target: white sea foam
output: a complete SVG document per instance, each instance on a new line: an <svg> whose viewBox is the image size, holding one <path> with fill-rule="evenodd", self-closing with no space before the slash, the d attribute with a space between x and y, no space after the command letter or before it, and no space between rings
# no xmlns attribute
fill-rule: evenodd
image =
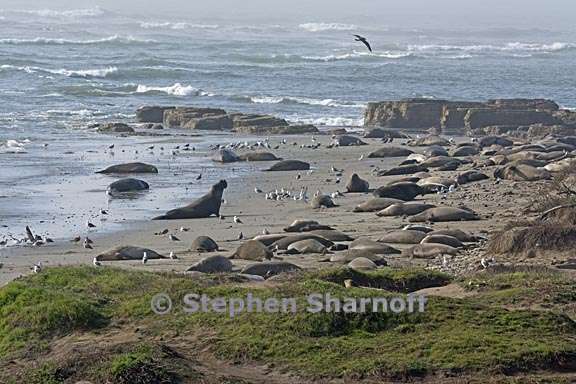
<svg viewBox="0 0 576 384"><path fill-rule="evenodd" d="M310 124L318 126L328 126L332 127L337 126L356 127L363 126L364 122L363 118L337 117L329 117L311 118L291 117L286 118L293 123L304 124Z"/></svg>
<svg viewBox="0 0 576 384"><path fill-rule="evenodd" d="M60 38L49 38L39 37L31 39L22 39L10 38L0 39L0 44L13 45L67 45L65 44L74 45L89 45L107 43L121 43L125 44L134 43L151 43L155 42L154 40L144 39L138 39L131 36L124 36L115 35L99 39L83 40L75 40Z"/></svg>
<svg viewBox="0 0 576 384"><path fill-rule="evenodd" d="M255 97L250 97L250 101L254 103L261 104L299 104L320 106L337 107L357 108L361 108L365 107L365 104L358 103L345 101L340 101L332 99L318 99L302 97L278 96L253 96Z"/></svg>
<svg viewBox="0 0 576 384"><path fill-rule="evenodd" d="M104 78L111 74L116 73L119 69L116 67L111 67L96 69L75 70L65 69L49 69L40 67L30 66L1 65L0 70L13 70L22 71L28 73L35 73L39 72L62 75L69 77L97 78Z"/></svg>
<svg viewBox="0 0 576 384"><path fill-rule="evenodd" d="M175 30L198 29L218 29L220 25L210 24L196 24L184 22L141 22L139 27L146 29L171 29Z"/></svg>
<svg viewBox="0 0 576 384"><path fill-rule="evenodd" d="M389 51L372 53L368 52L364 52L354 51L355 52L336 55L318 56L303 56L302 59L312 61L328 62L344 60L348 60L360 58L378 58L395 59L399 59L408 57L413 56L413 53L407 52L393 52Z"/></svg>
<svg viewBox="0 0 576 384"><path fill-rule="evenodd" d="M547 43L531 43L511 42L501 45L441 45L437 44L417 45L410 45L406 48L410 51L422 52L441 51L456 51L473 52L494 51L511 52L520 51L543 52L549 52L560 51L568 49L575 48L576 44L559 42Z"/></svg>
<svg viewBox="0 0 576 384"><path fill-rule="evenodd" d="M337 31L349 31L354 30L359 28L355 25L351 24L335 23L305 23L299 25L299 28L303 29L310 32L318 32L334 30Z"/></svg>
<svg viewBox="0 0 576 384"><path fill-rule="evenodd" d="M165 93L169 95L178 96L213 96L213 94L194 87L187 85L183 85L179 83L176 83L170 86L160 87L162 86L156 86L138 85L135 93L149 93L158 92Z"/></svg>
<svg viewBox="0 0 576 384"><path fill-rule="evenodd" d="M80 9L62 10L45 9L25 10L19 10L9 11L14 13L34 15L36 16L45 17L57 18L58 17L73 18L94 17L103 16L106 12L98 6L93 8Z"/></svg>

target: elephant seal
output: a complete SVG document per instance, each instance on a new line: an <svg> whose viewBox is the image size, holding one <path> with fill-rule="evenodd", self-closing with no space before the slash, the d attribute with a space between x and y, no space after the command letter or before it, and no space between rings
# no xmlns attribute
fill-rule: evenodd
<svg viewBox="0 0 576 384"><path fill-rule="evenodd" d="M190 250L197 252L214 252L219 250L218 244L211 238L207 236L198 236L192 243Z"/></svg>
<svg viewBox="0 0 576 384"><path fill-rule="evenodd" d="M350 241L354 240L353 238L346 234L342 232L335 230L315 230L308 232L308 233L319 236L325 239L333 242Z"/></svg>
<svg viewBox="0 0 576 384"><path fill-rule="evenodd" d="M240 161L254 162L257 161L275 161L282 160L273 154L269 152L249 152L247 153L241 154L238 156Z"/></svg>
<svg viewBox="0 0 576 384"><path fill-rule="evenodd" d="M212 186L210 191L208 193L187 206L171 210L164 215L153 218L153 220L168 220L183 219L206 218L212 215L219 216L223 193L227 186L227 182L224 180L220 180L219 182Z"/></svg>
<svg viewBox="0 0 576 384"><path fill-rule="evenodd" d="M448 152L444 147L435 145L428 148L424 151L424 155L429 158L429 157L444 156L448 156Z"/></svg>
<svg viewBox="0 0 576 384"><path fill-rule="evenodd" d="M428 243L424 244L419 244L404 251L403 254L405 256L417 258L429 259L434 258L438 256L445 255L452 255L454 256L458 254L458 249L447 245L441 244Z"/></svg>
<svg viewBox="0 0 576 384"><path fill-rule="evenodd" d="M346 264L352 261L357 258L362 257L369 259L377 265L387 265L386 261L381 255L377 255L374 251L366 249L349 249L349 250L337 253L331 256L330 261L334 263Z"/></svg>
<svg viewBox="0 0 576 384"><path fill-rule="evenodd" d="M513 145L513 141L507 138L498 136L486 136L481 138L480 138L478 143L481 148L488 147L495 145L498 145L504 147L510 147Z"/></svg>
<svg viewBox="0 0 576 384"><path fill-rule="evenodd" d="M454 248L460 248L464 246L459 240L454 237L446 235L434 234L428 234L421 242L421 244L425 244L429 243L436 244L442 244L450 246Z"/></svg>
<svg viewBox="0 0 576 384"><path fill-rule="evenodd" d="M418 244L426 237L426 233L421 231L413 230L400 230L387 233L378 239L378 241L383 243L402 244Z"/></svg>
<svg viewBox="0 0 576 384"><path fill-rule="evenodd" d="M137 173L135 174L142 173L158 173L158 169L154 166L149 164L138 162L129 163L114 165L107 168L103 170L98 171L95 173L106 174L120 174Z"/></svg>
<svg viewBox="0 0 576 384"><path fill-rule="evenodd" d="M424 233L428 233L434 231L433 228L430 227L425 225L415 224L408 224L403 227L402 230L410 230L419 231Z"/></svg>
<svg viewBox="0 0 576 384"><path fill-rule="evenodd" d="M107 193L110 195L147 190L149 189L149 184L142 180L131 178L125 178L116 181L110 184L107 189Z"/></svg>
<svg viewBox="0 0 576 384"><path fill-rule="evenodd" d="M265 171L301 171L310 169L310 164L302 161L296 160L283 160L273 165Z"/></svg>
<svg viewBox="0 0 576 384"><path fill-rule="evenodd" d="M527 165L522 164L518 165L511 164L497 169L494 172L494 177L502 179L518 181L530 181L547 180L551 178L551 174L547 170L543 168L538 168Z"/></svg>
<svg viewBox="0 0 576 384"><path fill-rule="evenodd" d="M308 232L316 230L332 230L333 228L327 225L320 224L316 221L312 220L296 220L287 227L283 229L286 232Z"/></svg>
<svg viewBox="0 0 576 384"><path fill-rule="evenodd" d="M233 268L232 262L226 257L219 255L215 255L204 258L191 266L185 271L195 271L205 273L220 273L231 272Z"/></svg>
<svg viewBox="0 0 576 384"><path fill-rule="evenodd" d="M369 183L365 180L361 179L355 172L351 177L349 181L346 186L346 191L350 193L364 193L369 191Z"/></svg>
<svg viewBox="0 0 576 384"><path fill-rule="evenodd" d="M270 247L275 248L282 250L286 250L290 244L299 241L309 239L313 239L318 241L328 248L335 244L331 241L317 235L309 233L302 233L300 234L287 236L272 243Z"/></svg>
<svg viewBox="0 0 576 384"><path fill-rule="evenodd" d="M313 209L318 209L323 207L328 208L338 207L337 206L333 201L331 197L327 195L319 195L317 196L316 196L311 200L310 205Z"/></svg>
<svg viewBox="0 0 576 384"><path fill-rule="evenodd" d="M405 175L414 174L420 172L428 172L428 168L420 164L407 164L385 170L381 170L377 172L377 176L390 176Z"/></svg>
<svg viewBox="0 0 576 384"><path fill-rule="evenodd" d="M296 272L301 270L301 268L294 264L288 262L278 261L267 261L265 262L250 264L243 268L241 271L241 274L262 276L262 277L266 278L277 275L283 273Z"/></svg>
<svg viewBox="0 0 576 384"><path fill-rule="evenodd" d="M430 135L423 137L419 138L411 143L412 145L417 146L449 146L450 142L447 140L443 138L436 135Z"/></svg>
<svg viewBox="0 0 576 384"><path fill-rule="evenodd" d="M435 205L417 202L408 202L406 203L400 203L394 204L376 213L376 215L382 217L407 216L411 216L422 212L428 209L436 207Z"/></svg>
<svg viewBox="0 0 576 384"><path fill-rule="evenodd" d="M294 252L300 254L321 253L325 252L327 248L323 244L318 241L314 239L307 239L291 243L287 248L288 253Z"/></svg>
<svg viewBox="0 0 576 384"><path fill-rule="evenodd" d="M428 233L428 235L444 235L453 237L457 239L461 242L476 242L478 239L474 236L463 231L459 229L445 229L443 230L435 230Z"/></svg>
<svg viewBox="0 0 576 384"><path fill-rule="evenodd" d="M394 254L399 254L402 252L397 249L378 241L376 241L369 239L359 239L352 241L349 245L349 250L364 250L369 251L375 254L381 255Z"/></svg>
<svg viewBox="0 0 576 384"><path fill-rule="evenodd" d="M435 207L427 210L417 215L410 217L409 220L411 222L440 222L459 221L463 221L480 220L480 217L475 213L471 211L463 209L451 207Z"/></svg>
<svg viewBox="0 0 576 384"><path fill-rule="evenodd" d="M220 149L214 156L212 159L213 161L223 163L231 163L240 161L240 159L238 155L231 150L229 149Z"/></svg>
<svg viewBox="0 0 576 384"><path fill-rule="evenodd" d="M466 145L468 146L462 146L453 151L452 154L453 157L461 157L472 156L477 155L480 151L478 147L470 145Z"/></svg>
<svg viewBox="0 0 576 384"><path fill-rule="evenodd" d="M404 157L410 155L414 152L406 148L398 147L384 147L370 153L367 157L370 158L385 158L400 157Z"/></svg>
<svg viewBox="0 0 576 384"><path fill-rule="evenodd" d="M358 146L367 145L367 143L356 137L349 135L342 135L338 137L334 141L337 146Z"/></svg>
<svg viewBox="0 0 576 384"><path fill-rule="evenodd" d="M378 267L373 261L367 258L363 257L358 257L348 263L347 266L348 268L359 271L365 271L377 269Z"/></svg>
<svg viewBox="0 0 576 384"><path fill-rule="evenodd" d="M415 183L405 182L395 184L381 187L380 187L373 192L374 196L384 198L382 197L397 199L405 201L409 201L422 194L425 192L424 189Z"/></svg>
<svg viewBox="0 0 576 384"><path fill-rule="evenodd" d="M372 212L379 211L388 207L391 205L398 203L402 203L403 201L398 199L390 198L373 198L369 200L356 206L353 210L353 212Z"/></svg>
<svg viewBox="0 0 576 384"><path fill-rule="evenodd" d="M561 160L548 164L544 167L545 170L549 172L556 173L565 171L569 169L573 169L576 165L576 159L572 158L567 158L562 160Z"/></svg>
<svg viewBox="0 0 576 384"><path fill-rule="evenodd" d="M389 138L387 139L393 138L391 139L398 138L407 138L407 136L401 132L393 129L374 128L366 131L365 130L364 137L367 138Z"/></svg>
<svg viewBox="0 0 576 384"><path fill-rule="evenodd" d="M231 259L240 259L257 261L270 260L273 255L272 251L262 243L256 240L248 240L241 245L234 253L231 257Z"/></svg>
<svg viewBox="0 0 576 384"><path fill-rule="evenodd" d="M489 179L489 177L483 173L474 170L470 170L459 174L456 178L456 182L461 185L467 184L473 182Z"/></svg>
<svg viewBox="0 0 576 384"><path fill-rule="evenodd" d="M420 164L423 166L429 168L437 168L453 162L459 164L463 163L462 162L462 161L456 158L451 157L447 156L436 156L428 159L422 163Z"/></svg>
<svg viewBox="0 0 576 384"><path fill-rule="evenodd" d="M284 238L288 237L290 235L284 234L270 234L266 235L259 235L254 237L253 240L256 240L267 246L271 245L275 242Z"/></svg>
<svg viewBox="0 0 576 384"><path fill-rule="evenodd" d="M286 232L307 232L315 230L332 230L332 227L325 225L320 224L316 221L312 220L296 220L287 227L283 229Z"/></svg>
<svg viewBox="0 0 576 384"><path fill-rule="evenodd" d="M95 257L99 261L111 261L134 260L142 260L145 252L148 259L165 259L166 257L150 249L140 247L130 246L118 246Z"/></svg>

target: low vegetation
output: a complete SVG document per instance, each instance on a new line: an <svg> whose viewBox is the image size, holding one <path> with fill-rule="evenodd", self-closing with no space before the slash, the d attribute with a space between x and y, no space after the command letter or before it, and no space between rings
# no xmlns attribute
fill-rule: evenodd
<svg viewBox="0 0 576 384"><path fill-rule="evenodd" d="M100 382L148 384L155 383L192 383L199 374L194 367L201 362L201 352L235 364L266 364L296 373L306 379L345 377L352 379L373 378L405 379L429 375L486 375L534 372L540 370L576 370L576 323L563 311L575 302L575 285L555 275L514 272L500 275L480 275L459 283L477 293L468 299L430 298L423 313L310 313L306 311L307 295L314 293L329 294L335 297L388 297L450 282L450 276L421 270L397 270L386 268L378 272L360 273L341 269L303 274L259 288L235 283L221 276L196 280L180 275L134 272L110 268L66 267L46 269L43 273L15 281L0 290L0 381L4 382L65 383L91 379ZM296 297L298 304L298 313L241 313L233 317L215 313L185 314L180 304L185 293L205 294L210 297L241 298L250 293L263 299L271 297ZM150 299L159 292L167 293L174 302L173 312L163 316L152 313ZM541 304L551 303L549 308L529 309L521 303L538 299ZM9 362L19 360L34 367L23 372ZM344 288L343 281L349 278L362 287ZM57 351L75 345L74 355ZM547 292L544 298L537 296L543 289Z"/></svg>

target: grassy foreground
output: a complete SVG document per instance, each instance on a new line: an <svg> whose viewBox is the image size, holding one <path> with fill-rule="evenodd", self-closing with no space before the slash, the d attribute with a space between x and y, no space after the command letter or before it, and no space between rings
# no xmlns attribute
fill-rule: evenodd
<svg viewBox="0 0 576 384"><path fill-rule="evenodd" d="M415 377L528 373L542 370L576 372L576 323L570 317L576 297L576 283L557 275L532 273L481 275L459 283L476 293L467 299L429 297L424 313L309 313L305 311L307 294L328 292L335 297L378 297L404 294L422 288L447 284L449 276L430 271L385 269L369 273L361 273L340 269L305 274L264 286L239 284L224 276L209 276L200 280L178 275L129 271L111 268L67 267L47 269L40 274L15 281L0 289L0 382L55 383L73 383L79 380L121 383L212 383L199 367L205 351L221 360L236 364L264 364L311 380L344 377L353 379L380 378L399 380ZM258 297L295 297L298 301L298 313L241 313L233 317L215 313L185 314L179 304L187 293L205 294L211 297L245 297L249 292ZM165 316L152 313L150 302L156 293L166 293L173 299L174 310ZM344 288L342 281L349 278L363 286L388 289ZM539 309L523 309L523 299L532 306L542 304ZM19 369L15 361L27 364L26 369ZM219 379L213 382L248 382Z"/></svg>

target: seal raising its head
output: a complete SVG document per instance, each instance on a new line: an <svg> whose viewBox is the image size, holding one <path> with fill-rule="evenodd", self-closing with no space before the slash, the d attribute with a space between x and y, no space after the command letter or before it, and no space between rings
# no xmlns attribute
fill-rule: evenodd
<svg viewBox="0 0 576 384"><path fill-rule="evenodd" d="M212 186L208 193L187 206L171 210L164 215L155 218L152 220L170 220L181 219L204 218L214 215L219 216L223 193L227 186L227 182L224 180L220 180L219 182Z"/></svg>

